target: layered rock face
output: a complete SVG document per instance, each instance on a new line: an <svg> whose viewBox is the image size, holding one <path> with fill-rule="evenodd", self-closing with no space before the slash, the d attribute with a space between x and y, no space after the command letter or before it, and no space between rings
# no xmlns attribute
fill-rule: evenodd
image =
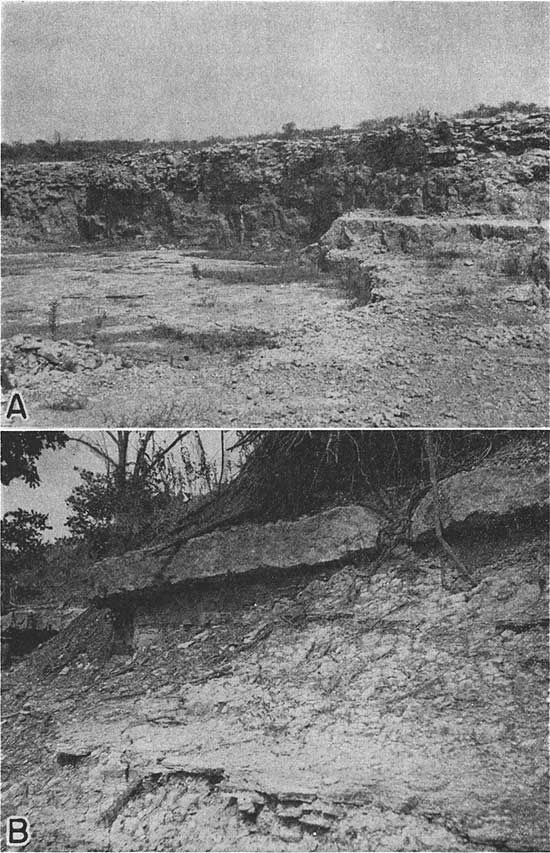
<svg viewBox="0 0 550 853"><path fill-rule="evenodd" d="M532 453L521 442L440 483L455 549L474 579L467 586L443 580L446 559L429 534L417 549L401 541L390 554L371 561L367 541L374 541L377 521L361 507L340 507L297 522L237 528L202 537L181 547L178 572L161 591L142 569L143 551L121 559L121 595L114 600L107 588L99 609L91 608L3 678L4 716L11 721L3 736L3 809L30 817L33 836L30 849L203 850L547 850L550 846L547 805L548 527L540 513L549 498L541 481L543 447ZM430 533L430 495L424 497L413 514L413 536ZM129 580L133 561L136 574L133 588L150 593L133 599ZM114 587L115 562L102 566ZM256 568L270 564L273 571L263 575Z"/></svg>
<svg viewBox="0 0 550 853"><path fill-rule="evenodd" d="M544 456L527 464L524 457L513 459L507 451L502 466L498 455L470 471L458 473L442 482L438 489L439 512L442 529L451 534L465 525L482 529L493 524L504 524L509 520L512 524L518 513L536 518L547 517L549 502L549 489L547 461ZM410 537L414 543L434 536L434 500L431 490L420 502L413 514L410 526Z"/></svg>
<svg viewBox="0 0 550 853"><path fill-rule="evenodd" d="M368 208L405 215L432 214L466 215L484 212L494 216L546 217L547 201L549 115L502 114L490 119L454 120L417 126L403 125L378 132L345 132L329 137L292 140L271 139L247 143L238 142L193 152L160 152L70 163L47 163L3 167L2 211L5 247L35 243L92 241L105 237L180 241L185 246L221 247L241 243L271 244L319 237L344 210Z"/></svg>
<svg viewBox="0 0 550 853"><path fill-rule="evenodd" d="M147 589L162 584L174 585L208 579L226 579L236 575L270 571L281 574L304 567L321 567L348 560L354 557L375 552L382 521L373 512L361 506L344 506L331 509L317 515L293 521L282 521L265 525L245 525L197 537L181 545L145 549L102 561L94 567L95 589L102 599Z"/></svg>

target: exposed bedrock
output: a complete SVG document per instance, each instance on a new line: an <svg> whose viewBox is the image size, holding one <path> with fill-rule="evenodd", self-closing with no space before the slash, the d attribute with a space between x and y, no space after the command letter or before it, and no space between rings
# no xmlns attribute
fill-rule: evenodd
<svg viewBox="0 0 550 853"><path fill-rule="evenodd" d="M410 548L401 537L388 554L379 517L363 506L341 506L293 521L233 527L183 542L179 551L142 550L96 564L104 589L89 589L97 602L3 677L3 804L7 814L27 814L33 830L30 850L394 850L549 850L547 723L548 649L548 535L544 519L547 442L542 433L539 441L518 439L438 484L444 526L474 578L461 592L442 583L443 553L433 538L429 491L413 512L413 535L428 538Z"/></svg>
<svg viewBox="0 0 550 853"><path fill-rule="evenodd" d="M324 257L337 258L336 251L344 251L360 258L362 249L369 254L375 251L399 252L422 255L440 245L454 246L458 249L485 240L498 240L503 242L522 241L537 245L549 235L547 225L522 221L489 219L482 216L474 218L427 218L378 215L371 210L356 210L340 216L318 242Z"/></svg>
<svg viewBox="0 0 550 853"><path fill-rule="evenodd" d="M55 726L44 723L26 748L26 760L35 748L48 760L33 764L31 777L22 761L8 778L3 802L24 810L36 832L34 849L220 849L298 849L441 850L547 850L547 630L542 617L548 605L538 581L547 571L544 541L530 536L522 540L491 539L492 555L479 558L474 546L469 553L483 579L468 595L443 590L430 553L421 557L404 549L373 575L361 565L280 589L258 583L230 607L210 588L192 602L201 620L190 618L186 593L163 602L141 602L135 614L135 654L106 660L113 638L111 610L90 611L80 642L66 643L51 657L46 684L38 679L17 723L17 751L25 748L25 720L55 718Z"/></svg>
<svg viewBox="0 0 550 853"><path fill-rule="evenodd" d="M4 164L2 196L3 243L6 248L37 244L93 242L102 239L176 240L184 246L217 248L241 244L272 245L318 238L341 213L363 207L404 215L478 215L536 218L546 218L548 167L548 115L503 114L488 120L459 120L416 127L405 125L370 133L347 132L327 137L290 140L272 139L218 145L198 151L171 152L166 150L68 163Z"/></svg>
<svg viewBox="0 0 550 853"><path fill-rule="evenodd" d="M397 278L393 260L405 256L411 256L411 263L423 263L425 273L429 272L432 266L435 271L463 264L474 267L479 273L479 282L485 281L489 275L500 275L512 281L530 282L545 297L550 284L548 257L548 222L479 217L429 217L381 215L372 210L354 210L339 216L318 242L305 247L305 254L317 260L326 268L342 275L353 270L367 279L371 288L396 285Z"/></svg>
<svg viewBox="0 0 550 853"><path fill-rule="evenodd" d="M281 573L302 567L321 567L352 559L354 555L371 554L375 551L382 521L376 514L364 507L354 505L333 508L317 515L305 517L296 521L280 521L269 524L246 524L226 530L221 530L189 540L176 549L172 546L145 549L101 561L94 566L95 593L102 599L157 587L161 584L179 584L204 579L228 579L232 576L270 570Z"/></svg>
<svg viewBox="0 0 550 853"><path fill-rule="evenodd" d="M544 457L527 462L522 458L515 463L507 456L502 463L497 455L470 471L460 472L441 481L438 487L439 511L442 528L449 531L457 531L464 527L486 527L496 524L514 523L518 515L529 516L534 519L547 518L549 503L549 489L547 461ZM420 502L411 518L410 535L412 541L419 541L435 535L433 495L431 491Z"/></svg>

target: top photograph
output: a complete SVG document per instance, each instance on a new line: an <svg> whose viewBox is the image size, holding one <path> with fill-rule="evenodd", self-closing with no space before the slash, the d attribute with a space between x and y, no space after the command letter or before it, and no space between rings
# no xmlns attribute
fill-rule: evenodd
<svg viewBox="0 0 550 853"><path fill-rule="evenodd" d="M549 426L548 262L550 5L545 2L30 2L6 0L1 4L2 106L2 426L14 428L331 428L543 428Z"/></svg>

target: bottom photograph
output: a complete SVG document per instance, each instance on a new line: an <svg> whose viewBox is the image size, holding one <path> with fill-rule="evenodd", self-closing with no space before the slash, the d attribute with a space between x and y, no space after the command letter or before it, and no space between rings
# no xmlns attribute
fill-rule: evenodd
<svg viewBox="0 0 550 853"><path fill-rule="evenodd" d="M2 440L2 849L81 851L548 850L548 572L549 440L547 431L300 430L291 431L149 430L43 432L5 431Z"/></svg>

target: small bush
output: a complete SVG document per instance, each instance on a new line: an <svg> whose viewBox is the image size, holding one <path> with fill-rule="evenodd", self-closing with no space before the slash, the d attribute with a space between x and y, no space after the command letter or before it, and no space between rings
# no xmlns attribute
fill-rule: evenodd
<svg viewBox="0 0 550 853"><path fill-rule="evenodd" d="M87 404L87 398L75 391L67 390L60 390L51 394L47 403L47 407L55 411L63 411L67 412L81 410L85 408Z"/></svg>
<svg viewBox="0 0 550 853"><path fill-rule="evenodd" d="M103 327L104 323L107 318L107 314L105 310L101 311L98 309L94 319L94 324L96 329L99 330Z"/></svg>
<svg viewBox="0 0 550 853"><path fill-rule="evenodd" d="M502 273L511 278L521 278L524 272L524 265L520 254L511 250L502 263Z"/></svg>
<svg viewBox="0 0 550 853"><path fill-rule="evenodd" d="M434 269L438 270L449 269L461 256L460 252L455 249L449 248L434 248L426 255L426 265L428 269Z"/></svg>
<svg viewBox="0 0 550 853"><path fill-rule="evenodd" d="M50 301L48 308L48 326L51 337L55 339L57 334L59 319L59 300L55 299Z"/></svg>

